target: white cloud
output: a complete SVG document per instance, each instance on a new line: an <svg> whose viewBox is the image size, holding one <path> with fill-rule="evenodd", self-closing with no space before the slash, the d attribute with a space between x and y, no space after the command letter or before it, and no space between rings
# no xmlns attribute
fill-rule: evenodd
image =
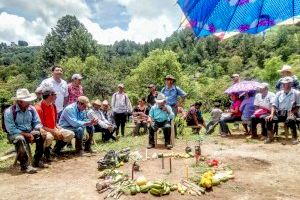
<svg viewBox="0 0 300 200"><path fill-rule="evenodd" d="M41 18L37 18L37 19L31 22L25 20L27 19L15 15L11 15L3 11L0 15L0 37L1 41L3 41L7 43L13 42L17 42L19 40L24 40L28 42L32 45L40 45L44 38L44 34L51 30L50 29L43 21ZM36 34L38 33L45 33L43 34Z"/></svg>
<svg viewBox="0 0 300 200"><path fill-rule="evenodd" d="M172 34L175 28L171 24L170 20L165 16L161 16L155 19L143 19L133 18L128 26L128 30L125 31L117 27L112 28L103 30L98 24L93 22L87 18L81 19L81 23L82 22L97 41L102 44L112 44L117 41L124 39L132 40L136 42L143 43L154 39L159 38L163 39Z"/></svg>
<svg viewBox="0 0 300 200"><path fill-rule="evenodd" d="M21 40L26 40L32 45L38 45L42 43L47 34L56 23L58 19L67 14L74 15L82 22L97 41L102 44L112 44L116 41L127 39L142 43L158 38L163 39L171 34L177 29L180 22L181 13L178 6L173 4L176 2L172 0L102 0L104 1L114 1L125 7L131 18L126 31L117 26L106 29L101 28L100 25L91 20L92 16L91 11L85 0L32 0L29 2L25 0L1 0L0 5L0 9L11 8L23 11L22 15L14 14L9 14L4 12L0 13L0 41L5 41L7 42ZM35 17L31 20L23 14L28 13ZM100 4L101 1L94 1ZM110 10L106 10L108 15Z"/></svg>

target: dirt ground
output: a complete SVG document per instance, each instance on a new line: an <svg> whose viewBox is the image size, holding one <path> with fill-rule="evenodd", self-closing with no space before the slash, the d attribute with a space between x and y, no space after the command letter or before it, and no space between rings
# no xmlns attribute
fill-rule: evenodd
<svg viewBox="0 0 300 200"><path fill-rule="evenodd" d="M270 199L300 199L300 161L299 157L300 153L300 146L284 145L278 142L273 144L266 145L261 141L250 141L239 135L235 135L229 138L211 137L203 142L202 147L202 154L219 160L229 165L234 171L235 179L214 188L213 191L197 198L206 199L240 199L244 200L251 199L262 199L266 200ZM96 192L95 185L98 181L97 160L101 159L101 154L97 154L92 156L74 157L68 158L54 162L48 169L42 170L36 174L30 175L18 173L18 170L13 168L3 172L0 175L0 199L46 199L103 199L105 198ZM175 183L185 176L185 166L193 163L195 159L187 159L173 160L173 171L171 174L167 173L169 165L167 161L165 162L166 169L161 171L161 159L144 161L141 165L142 171L136 175L143 174L148 180L166 179L171 182ZM195 197L187 195L182 196L175 192L160 198L165 199L195 199ZM139 194L135 196L123 196L119 199L152 199L156 198L149 194ZM178 152L183 152L187 142L177 140L177 146L171 151ZM155 152L170 152L166 150L158 150L152 149L147 152L150 155ZM130 172L130 164L127 164L119 170ZM140 150L141 154L145 155L145 148ZM195 145L191 142L188 144L192 147Z"/></svg>

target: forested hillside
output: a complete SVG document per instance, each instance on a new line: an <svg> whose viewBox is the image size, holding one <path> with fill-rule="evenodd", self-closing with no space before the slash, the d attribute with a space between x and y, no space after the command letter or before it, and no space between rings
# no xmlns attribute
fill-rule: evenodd
<svg viewBox="0 0 300 200"><path fill-rule="evenodd" d="M195 38L190 29L184 29L175 32L164 41L158 39L141 45L131 41L121 41L109 46L99 45L83 25L73 16L65 16L58 21L56 25L44 40L43 47L29 47L24 40L12 45L0 43L0 104L8 102L15 93L16 88L27 87L33 92L43 78L49 75L51 65L56 64L63 66L66 81L70 79L71 75L76 72L81 73L84 77L83 85L87 96L91 98L99 97L100 99L109 98L115 89L118 82L125 82L126 90L134 102L138 97L147 95L147 84L154 83L161 87L164 83L164 77L168 74L173 74L177 79L177 84L189 93L190 101L200 99L208 105L209 100L221 99L226 102L226 97L223 93L224 89L230 85L230 80L229 76L233 73L241 73L242 79L255 79L261 81L266 81L272 84L279 78L277 71L285 63L292 65L296 74L300 75L300 24L276 27L264 34L258 35L237 35L223 41L216 37L208 37L204 39Z"/></svg>

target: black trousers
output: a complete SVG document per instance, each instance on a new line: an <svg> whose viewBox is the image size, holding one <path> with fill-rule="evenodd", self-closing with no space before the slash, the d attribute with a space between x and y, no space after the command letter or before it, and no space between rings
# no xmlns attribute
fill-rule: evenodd
<svg viewBox="0 0 300 200"><path fill-rule="evenodd" d="M292 133L292 137L295 139L297 139L297 134L296 123L296 119L288 118L286 113L286 115L282 116L275 116L273 120L269 122L267 122L267 128L269 132L270 130L270 133L274 135L273 131L274 127L274 124L281 122L284 122L287 126L287 127L291 129Z"/></svg>
<svg viewBox="0 0 300 200"><path fill-rule="evenodd" d="M12 136L10 139L10 140L15 146L15 147L17 154L17 159L20 163L20 165L22 169L26 169L29 164L29 158L31 158L30 144L29 143L25 138L24 136L20 135L16 136ZM36 145L35 153L33 162L38 163L42 157L43 155L43 145L44 141L42 137L41 136L40 132L36 131L32 131L31 134L33 134Z"/></svg>
<svg viewBox="0 0 300 200"><path fill-rule="evenodd" d="M241 119L241 117L234 116L230 116L230 117L225 118L221 120L220 120L219 124L220 123L221 132L228 134L229 133L229 129L227 123L232 123L236 121L240 121Z"/></svg>
<svg viewBox="0 0 300 200"><path fill-rule="evenodd" d="M125 130L125 126L127 119L127 113L114 113L114 117L117 128L116 126L116 135L120 134L119 133L119 129L121 126L121 132L122 136L124 136Z"/></svg>
<svg viewBox="0 0 300 200"><path fill-rule="evenodd" d="M252 134L253 136L257 136L257 124L259 124L260 122L262 130L261 134L266 137L267 135L266 119L266 117L269 115L263 115L259 117L252 116L251 119L251 128Z"/></svg>
<svg viewBox="0 0 300 200"><path fill-rule="evenodd" d="M150 145L154 145L155 144L154 139L154 135L156 131L160 128L163 130L165 142L165 145L169 145L170 143L171 130L171 126L170 122L166 121L164 122L155 122L150 126L149 131L149 143Z"/></svg>
<svg viewBox="0 0 300 200"><path fill-rule="evenodd" d="M94 134L96 132L101 132L102 134L102 141L106 142L110 140L111 139L116 140L116 139L113 135L114 131L115 133L115 128L112 133L107 129L103 128L97 124L98 125L92 126L87 127L87 132L90 134Z"/></svg>
<svg viewBox="0 0 300 200"><path fill-rule="evenodd" d="M143 128L143 133L145 134L147 131L147 123L145 122L137 122L136 124L135 122L135 127L133 133L134 136L139 135L139 133L142 126Z"/></svg>

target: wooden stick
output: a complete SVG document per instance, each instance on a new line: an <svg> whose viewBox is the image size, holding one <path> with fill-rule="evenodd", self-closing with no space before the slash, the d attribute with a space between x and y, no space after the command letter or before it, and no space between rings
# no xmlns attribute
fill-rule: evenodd
<svg viewBox="0 0 300 200"><path fill-rule="evenodd" d="M162 153L162 169L164 169L164 155Z"/></svg>
<svg viewBox="0 0 300 200"><path fill-rule="evenodd" d="M135 161L132 166L132 181L134 178L134 171Z"/></svg>
<svg viewBox="0 0 300 200"><path fill-rule="evenodd" d="M172 171L172 158L170 156L169 160L170 168L170 174Z"/></svg>

